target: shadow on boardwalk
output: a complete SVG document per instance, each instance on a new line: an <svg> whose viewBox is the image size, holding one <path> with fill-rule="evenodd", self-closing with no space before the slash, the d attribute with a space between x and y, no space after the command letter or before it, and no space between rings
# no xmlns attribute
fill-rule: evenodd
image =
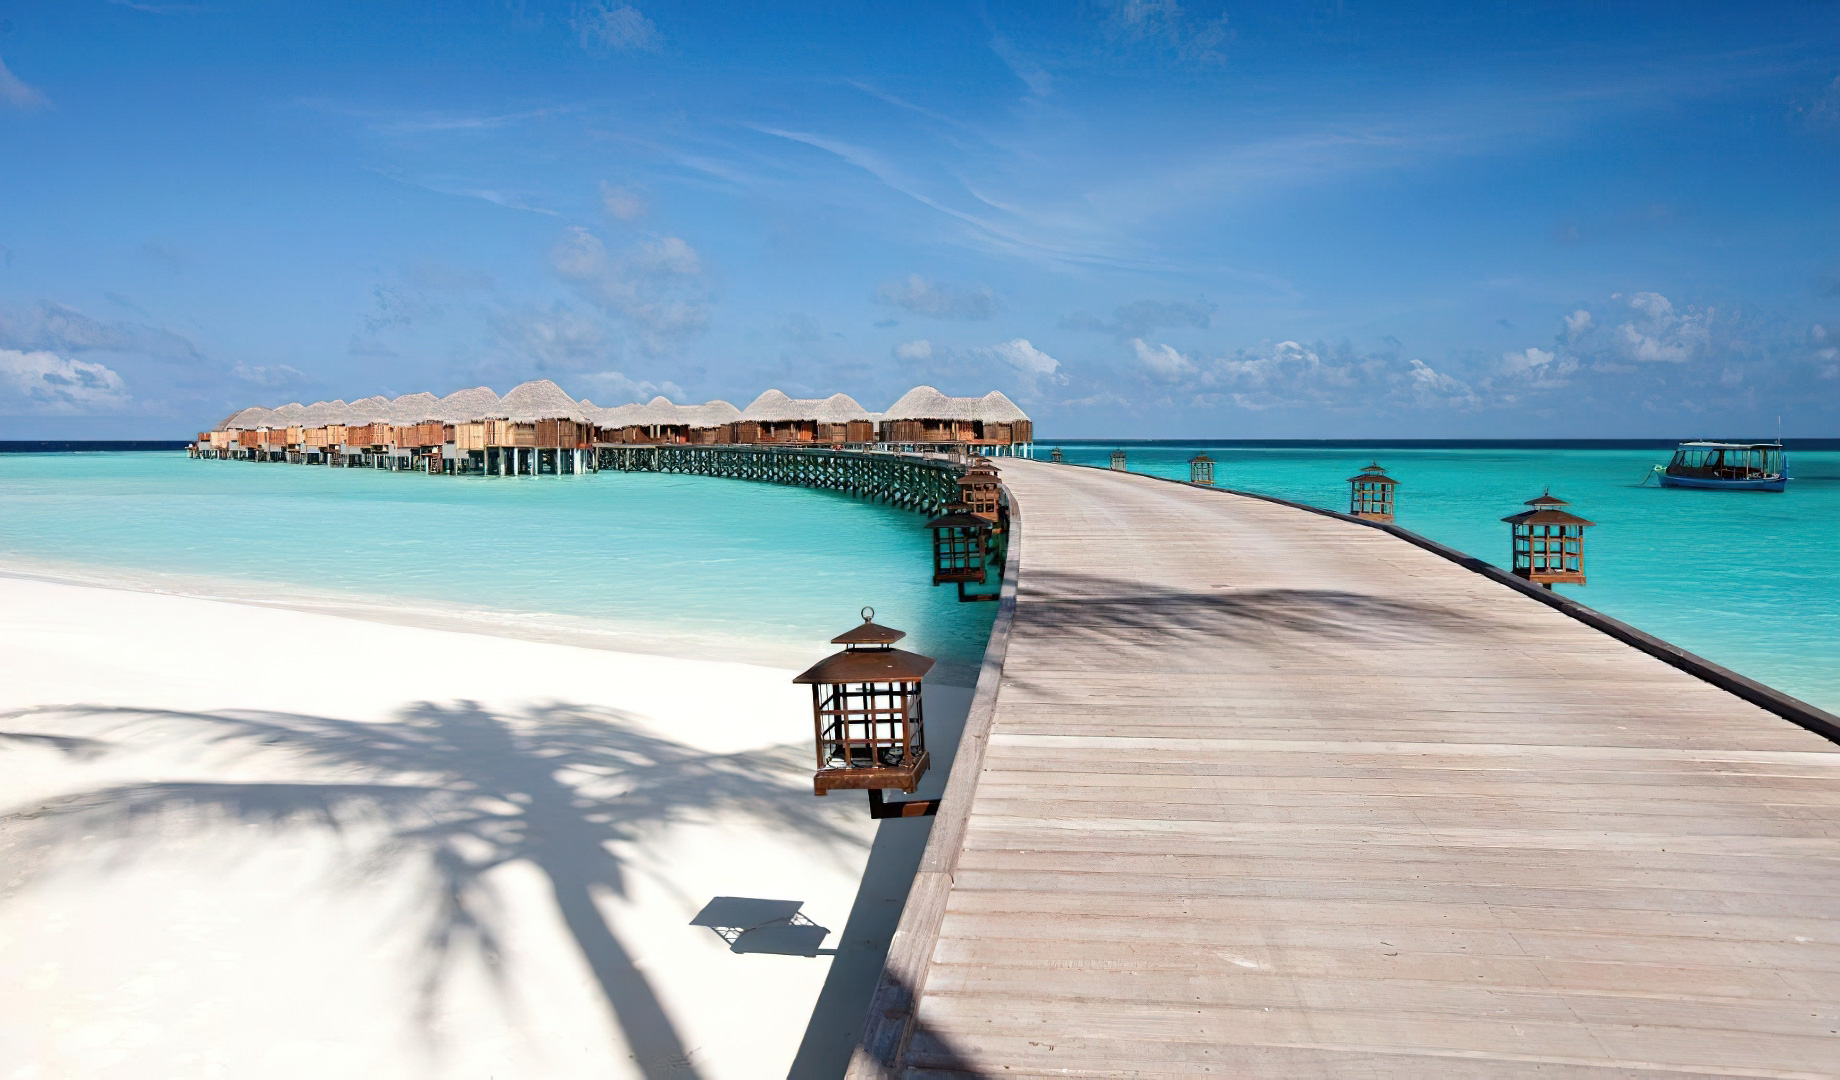
<svg viewBox="0 0 1840 1080"><path fill-rule="evenodd" d="M1313 638L1341 641L1428 641L1487 632L1487 625L1442 605L1402 601L1345 590L1260 588L1200 592L1160 589L1121 577L1050 570L1030 570L1022 582L1019 600L1026 605L1027 620L1039 628L1074 638L1100 639L1121 645L1166 643L1187 639L1214 639L1239 645L1269 646L1287 639Z"/></svg>
<svg viewBox="0 0 1840 1080"><path fill-rule="evenodd" d="M114 733L126 736L142 721L173 720L200 725L214 742L253 752L277 752L338 781L222 783L152 782L101 788L13 810L1 820L19 847L50 853L91 833L154 845L164 830L250 826L339 830L384 826L388 839L357 867L358 885L404 870L421 873L422 923L419 1021L432 1021L446 979L461 959L476 958L502 982L491 871L512 862L527 862L544 872L558 913L593 974L606 1006L646 1077L697 1077L679 1033L646 977L598 908L597 896L626 894L628 870L617 851L663 825L712 813L735 813L806 836L837 852L861 843L821 814L804 787L779 784L768 775L787 764L803 764L803 754L790 748L714 755L642 732L621 712L563 703L510 716L461 702L414 705L390 723L362 723L309 715L256 712L193 713L80 707L32 710L80 720L115 720ZM99 740L9 735L75 753L98 754Z"/></svg>

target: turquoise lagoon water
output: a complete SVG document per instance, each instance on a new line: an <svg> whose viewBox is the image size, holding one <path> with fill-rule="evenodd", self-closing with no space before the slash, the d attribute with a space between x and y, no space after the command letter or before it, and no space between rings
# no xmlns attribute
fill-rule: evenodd
<svg viewBox="0 0 1840 1080"><path fill-rule="evenodd" d="M910 632L903 646L941 659L940 677L964 684L975 677L996 605L958 603L952 588L930 586L930 536L918 514L831 493L720 479L608 472L578 477L475 478L189 459L182 453L0 454L0 568L114 585L329 609L371 617L684 655L803 666L832 650L829 638L857 623L861 606L874 606L878 621Z"/></svg>
<svg viewBox="0 0 1840 1080"><path fill-rule="evenodd" d="M1666 461L1672 445L1607 449L1315 447L1216 444L1062 443L1068 462L1105 466L1113 448L1125 448L1130 471L1187 480L1189 459L1201 448L1216 460L1215 484L1343 511L1348 507L1348 476L1376 460L1399 482L1396 520L1398 525L1502 566L1508 559L1508 527L1499 521L1548 488L1598 526L1587 531L1587 586L1559 586L1566 594L1698 654L1830 711L1840 711L1840 451L1798 451L1791 439L1788 450L1790 483L1785 493L1730 492L1664 489L1642 479L1654 463Z"/></svg>

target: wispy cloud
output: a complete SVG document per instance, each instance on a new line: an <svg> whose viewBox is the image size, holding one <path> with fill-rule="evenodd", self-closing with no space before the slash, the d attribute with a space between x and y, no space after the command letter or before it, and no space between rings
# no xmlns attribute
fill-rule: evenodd
<svg viewBox="0 0 1840 1080"><path fill-rule="evenodd" d="M523 194L465 184L413 178L372 166L368 171L400 184L451 197L477 199L503 208L553 217L560 217L557 211L533 204Z"/></svg>
<svg viewBox="0 0 1840 1080"><path fill-rule="evenodd" d="M570 24L584 48L654 52L660 49L662 41L654 23L636 8L628 4L600 0L596 3L585 4L577 8Z"/></svg>
<svg viewBox="0 0 1840 1080"><path fill-rule="evenodd" d="M900 307L916 314L944 319L987 320L999 309L1000 299L995 292L985 285L963 287L932 281L915 274L903 280L887 282L878 287L875 296L879 302Z"/></svg>
<svg viewBox="0 0 1840 1080"><path fill-rule="evenodd" d="M4 61L0 61L0 103L22 110L32 110L49 106L49 101L41 92L22 81L7 68Z"/></svg>
<svg viewBox="0 0 1840 1080"><path fill-rule="evenodd" d="M1045 98L1053 92L1053 78L1042 66L1011 43L1006 36L999 34L992 37L990 44L992 50L1024 85L1032 97Z"/></svg>
<svg viewBox="0 0 1840 1080"><path fill-rule="evenodd" d="M551 250L551 266L578 294L608 314L620 319L634 334L637 343L645 352L658 352L701 332L707 325L710 311L703 286L701 259L694 249L680 237L666 236L639 244L618 254L610 253L603 241L590 230L578 226L570 228Z"/></svg>
<svg viewBox="0 0 1840 1080"><path fill-rule="evenodd" d="M207 10L204 6L185 3L147 3L140 0L106 0L110 4L144 13L160 15L194 14Z"/></svg>

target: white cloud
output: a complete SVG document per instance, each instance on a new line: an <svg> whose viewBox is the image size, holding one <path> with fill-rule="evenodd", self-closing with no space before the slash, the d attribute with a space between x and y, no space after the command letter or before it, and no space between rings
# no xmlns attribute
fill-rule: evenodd
<svg viewBox="0 0 1840 1080"><path fill-rule="evenodd" d="M571 23L585 49L608 48L627 51L658 51L661 39L653 22L636 8L628 4L615 4L608 0L578 7Z"/></svg>
<svg viewBox="0 0 1840 1080"><path fill-rule="evenodd" d="M48 99L39 91L25 83L16 76L0 60L0 103L23 110L31 110L49 105Z"/></svg>
<svg viewBox="0 0 1840 1080"><path fill-rule="evenodd" d="M67 415L118 411L132 400L120 375L102 364L64 358L48 351L24 352L0 348L0 411L16 414L30 413Z"/></svg>
<svg viewBox="0 0 1840 1080"><path fill-rule="evenodd" d="M701 270L700 260L696 252L683 239L676 237L665 237L642 246L646 260L651 266L669 273L688 276L699 274Z"/></svg>
<svg viewBox="0 0 1840 1080"><path fill-rule="evenodd" d="M1192 375L1196 372L1195 364L1188 358L1167 344L1149 345L1140 338L1134 338L1130 342L1140 363L1162 378L1174 380Z"/></svg>
<svg viewBox="0 0 1840 1080"><path fill-rule="evenodd" d="M571 227L551 252L552 266L579 294L603 310L624 320L647 352L654 352L703 330L708 322L708 308L700 280L701 259L688 243L677 237L666 237L639 245L622 258L611 255L599 238L583 227Z"/></svg>
<svg viewBox="0 0 1840 1080"><path fill-rule="evenodd" d="M1713 313L1712 309L1678 314L1669 300L1658 293L1642 292L1630 297L1626 303L1642 317L1618 326L1618 339L1622 353L1627 359L1642 363L1680 364L1692 359L1710 340L1709 326Z"/></svg>
<svg viewBox="0 0 1840 1080"><path fill-rule="evenodd" d="M1593 325L1593 318L1590 312L1584 309L1577 309L1570 315L1564 318L1567 334L1574 339L1589 330Z"/></svg>
<svg viewBox="0 0 1840 1080"><path fill-rule="evenodd" d="M1511 374L1525 372L1541 368L1552 363L1555 353L1530 346L1525 351L1504 353L1502 358L1505 369Z"/></svg>
<svg viewBox="0 0 1840 1080"><path fill-rule="evenodd" d="M1026 86L1032 97L1043 98L1052 93L1052 77L1042 66L1015 48L1005 37L998 35L991 42L992 51L1009 67L1013 75Z"/></svg>
<svg viewBox="0 0 1840 1080"><path fill-rule="evenodd" d="M634 401L647 401L661 394L672 400L682 401L686 394L679 385L667 380L655 382L647 380L635 380L618 371L607 370L572 377L571 386L581 388L583 398L594 400L603 407Z"/></svg>
<svg viewBox="0 0 1840 1080"><path fill-rule="evenodd" d="M491 320L493 335L500 350L518 359L535 361L539 369L578 367L603 360L609 350L607 336L600 323L558 303L547 308L533 307L496 313Z"/></svg>
<svg viewBox="0 0 1840 1080"><path fill-rule="evenodd" d="M647 209L646 200L638 193L628 188L616 188L602 181L600 187L603 207L610 216L623 221L633 221L643 217Z"/></svg>
<svg viewBox="0 0 1840 1080"><path fill-rule="evenodd" d="M232 376L242 381L266 388L276 388L295 385L305 381L304 373L288 365L282 364L271 366L254 366L238 363L231 371Z"/></svg>
<svg viewBox="0 0 1840 1080"><path fill-rule="evenodd" d="M915 274L902 281L884 283L877 289L876 299L881 302L901 307L916 314L937 318L955 318L971 320L989 319L1001 302L993 291L983 286L959 287L931 281Z"/></svg>
<svg viewBox="0 0 1840 1080"><path fill-rule="evenodd" d="M1004 362L1023 374L1033 377L1052 376L1059 370L1059 361L1036 348L1026 339L1018 338L1011 341L982 349L974 349L973 353L984 353Z"/></svg>
<svg viewBox="0 0 1840 1080"><path fill-rule="evenodd" d="M893 351L897 358L910 361L922 361L930 359L933 354L933 347L927 339L919 339L911 342L897 344Z"/></svg>

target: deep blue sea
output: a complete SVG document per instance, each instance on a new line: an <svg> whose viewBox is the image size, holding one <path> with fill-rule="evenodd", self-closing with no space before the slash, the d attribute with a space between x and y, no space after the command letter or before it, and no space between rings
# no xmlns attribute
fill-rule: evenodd
<svg viewBox="0 0 1840 1080"><path fill-rule="evenodd" d="M834 650L828 639L858 623L860 607L874 606L877 621L909 632L902 646L941 659L940 675L963 684L975 678L996 605L959 603L951 586L930 586L930 536L919 514L832 493L721 479L611 472L575 477L475 478L193 459L173 452L0 453L0 568L109 585L296 605L371 617L671 654L804 666Z"/></svg>
<svg viewBox="0 0 1840 1080"><path fill-rule="evenodd" d="M1644 478L1655 463L1665 463L1673 446L1557 447L1419 447L1063 442L1067 461L1105 466L1113 449L1123 448L1129 471L1188 479L1188 461L1202 448L1215 460L1215 484L1346 512L1351 475L1375 460L1399 481L1396 524L1499 565L1508 562L1509 528L1499 520L1546 490L1571 502L1569 509L1598 524L1587 532L1587 586L1559 586L1565 594L1694 652L1830 711L1840 711L1840 450L1799 450L1788 440L1789 484L1786 493L1667 490ZM1046 458L1053 444L1042 442L1037 457Z"/></svg>

